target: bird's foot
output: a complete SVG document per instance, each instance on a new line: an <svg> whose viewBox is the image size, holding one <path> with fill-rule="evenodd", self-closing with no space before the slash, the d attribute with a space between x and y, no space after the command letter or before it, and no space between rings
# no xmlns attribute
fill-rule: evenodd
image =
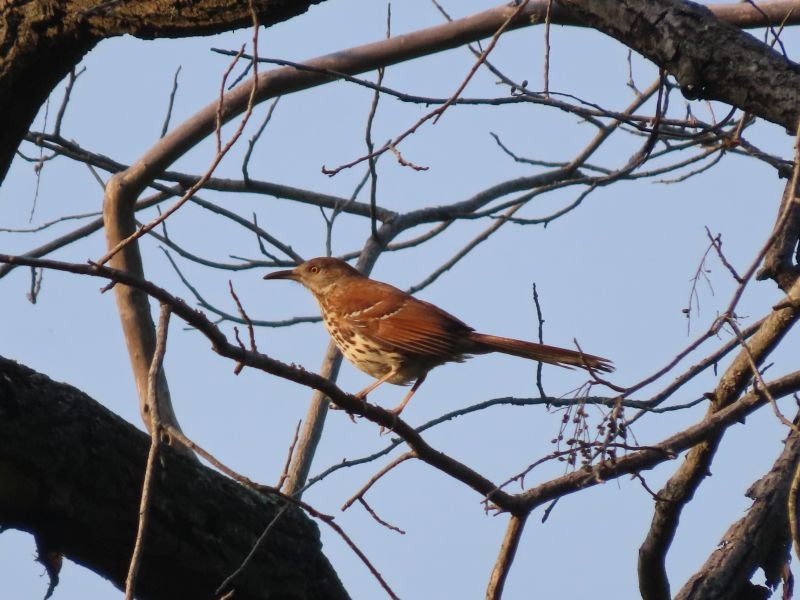
<svg viewBox="0 0 800 600"><path fill-rule="evenodd" d="M329 402L329 410L336 410L334 411L344 410L352 422L356 423L356 417L361 415L356 415L351 411L332 402ZM352 396L361 401L362 413L366 411L368 404L366 398L366 394L359 393Z"/></svg>
<svg viewBox="0 0 800 600"><path fill-rule="evenodd" d="M329 410L334 411L345 411L350 420L354 423L356 423L356 415L350 411L333 403L329 403Z"/></svg>
<svg viewBox="0 0 800 600"><path fill-rule="evenodd" d="M402 406L386 411L392 415L392 424L388 428L385 426L381 426L379 433L381 436L386 434L390 431L393 431L396 427L399 416L403 409L403 407Z"/></svg>
<svg viewBox="0 0 800 600"><path fill-rule="evenodd" d="M366 412L368 405L367 398L367 394L362 393L358 393L353 396L356 398L361 401L362 412Z"/></svg>

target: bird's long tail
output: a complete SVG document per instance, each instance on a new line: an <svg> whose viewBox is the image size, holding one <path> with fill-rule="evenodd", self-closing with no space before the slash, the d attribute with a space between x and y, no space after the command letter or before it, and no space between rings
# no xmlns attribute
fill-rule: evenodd
<svg viewBox="0 0 800 600"><path fill-rule="evenodd" d="M612 372L614 368L610 360L604 358L567 349L503 337L471 332L469 336L476 346L473 352L478 353L498 352L569 368L573 366L589 370L595 370L603 372Z"/></svg>

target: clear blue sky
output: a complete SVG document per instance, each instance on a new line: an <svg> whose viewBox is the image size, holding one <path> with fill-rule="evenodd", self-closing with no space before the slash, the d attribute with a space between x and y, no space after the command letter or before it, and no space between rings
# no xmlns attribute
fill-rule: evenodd
<svg viewBox="0 0 800 600"><path fill-rule="evenodd" d="M769 167L729 155L711 171L678 184L624 183L595 191L579 209L546 227L508 225L419 296L440 305L483 332L535 339L537 325L530 287L536 282L544 311L546 342L570 347L575 336L586 351L613 358L618 368L613 381L626 386L662 367L726 307L733 282L717 261L709 261L711 285L700 284L700 313L694 315L690 337L682 310L687 305L691 280L707 244L704 227L722 235L728 259L744 271L770 230L783 184ZM402 598L482 598L508 519L484 514L479 495L421 463L405 463L369 491L368 500L383 518L408 532L404 537L382 528L357 506L342 514L338 509L383 463L340 471L311 490L305 498L323 512L333 513ZM87 57L64 124L64 136L123 162L135 160L157 140L175 68L182 66L173 124L187 118L214 98L228 59L209 52L210 47L235 48L250 41L250 30L210 38L148 42L125 38L103 42ZM427 125L400 147L407 160L431 167L423 173L400 167L390 155L380 159L379 204L397 210L457 201L493 184L537 171L514 163L492 142L491 131L522 156L546 160L570 160L595 132L575 118L541 106L451 109L436 126ZM636 598L636 555L652 515L652 499L637 481L625 478L563 499L544 525L538 511L530 520L507 585L507 598ZM205 339L172 320L166 368L178 416L187 434L236 470L265 484L277 481L296 423L306 414L307 389L249 369L235 377L232 364L211 352ZM79 388L139 427L136 395L112 295L100 293L98 280L47 272L38 304L26 303L29 273L21 269L0 282L5 317L0 324L0 353ZM319 170L361 156L370 92L347 84L335 83L282 99L249 168L253 177L347 197L364 172L360 166L330 179ZM722 533L750 505L743 492L777 458L785 432L770 411L764 410L728 432L709 478L685 512L667 565L676 590L714 549ZM441 425L427 434L429 442L499 482L551 451L562 413L532 408L495 408ZM384 37L386 3L332 0L262 33L260 55L300 60ZM553 27L550 87L621 111L632 99L627 81L627 49L597 32ZM535 397L535 364L511 357L492 355L435 370L403 415L415 425L448 411L499 396ZM183 270L212 303L236 312L226 288L229 277L253 318L274 319L317 312L310 294L288 282L262 282L263 272L216 273L181 262ZM307 258L324 254L324 223L316 209L273 198L200 193L246 216L257 211L259 223ZM87 168L60 158L44 167L33 224L63 215L101 210L102 191ZM172 238L205 257L225 261L230 255L259 257L255 239L188 206L168 221ZM403 288L419 282L488 223L461 223L431 245L379 259L373 276ZM389 68L385 85L423 95L450 96L474 62L464 48ZM29 535L9 531L0 536L0 581L9 598L40 598L47 587ZM312 474L344 459L364 456L386 445L374 425L331 414ZM505 35L491 60L511 76L541 89L544 29L535 27ZM302 325L286 330L258 330L260 351L316 370L328 339L321 325ZM0 192L0 225L27 227L37 183L30 164L17 160ZM376 582L338 538L322 526L324 549L354 599L382 597ZM67 561L54 598L107 598L119 593L96 575ZM409 127L427 109L383 98L372 137L381 142ZM642 419L633 430L641 444L656 442L702 417L704 406L678 414ZM392 30L399 34L442 22L430 2L394 3ZM177 294L190 297L153 239L144 244L146 276ZM342 216L333 234L334 253L358 249L369 232L367 222ZM741 315L759 319L781 296L770 282L753 285L741 304ZM793 140L775 125L757 124L750 136L761 148L791 159ZM0 233L0 252L21 253L76 225L72 221L37 236ZM582 374L546 366L544 383L549 395L567 395L584 381ZM79 262L102 255L105 241L99 233L57 253L57 258ZM610 169L622 166L640 143L621 137L594 159ZM576 190L541 197L520 216L546 215L574 199ZM200 174L213 156L213 146L204 143L173 168ZM505 94L483 70L464 92L468 96ZM370 380L345 364L339 382L344 390L358 391ZM709 372L674 399L689 402L715 385ZM536 469L525 481L529 487L564 472L560 462ZM633 62L637 82L642 89L655 78L655 69L636 57ZM385 385L369 399L392 407L405 391ZM682 458L644 475L656 490L681 462ZM242 145L219 167L219 176L238 177ZM487 2L463 1L449 7L457 17L493 6ZM790 29L782 37L790 56L795 56L800 37ZM778 375L790 367L788 350L770 371ZM784 344L797 355L800 339L794 331ZM705 103L693 103L693 113L710 120ZM676 94L671 108L680 116L684 101ZM258 124L267 107L262 104L250 126ZM56 92L49 119L61 99ZM717 119L728 110L716 105Z"/></svg>

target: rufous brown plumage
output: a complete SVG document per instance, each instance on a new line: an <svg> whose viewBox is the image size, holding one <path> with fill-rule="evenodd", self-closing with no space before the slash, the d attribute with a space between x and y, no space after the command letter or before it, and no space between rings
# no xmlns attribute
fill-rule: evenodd
<svg viewBox="0 0 800 600"><path fill-rule="evenodd" d="M472 355L498 352L567 367L578 367L593 371L611 372L614 366L607 359L562 348L480 333L435 305L418 299L388 284L372 280L341 260L327 257L310 259L293 269L270 273L263 279L289 279L299 282L312 292L319 304L325 326L341 352L355 366L377 380L356 395L362 398L385 382L402 385L414 382L404 399L392 412L399 414L425 379L430 370L447 362L461 362Z"/></svg>

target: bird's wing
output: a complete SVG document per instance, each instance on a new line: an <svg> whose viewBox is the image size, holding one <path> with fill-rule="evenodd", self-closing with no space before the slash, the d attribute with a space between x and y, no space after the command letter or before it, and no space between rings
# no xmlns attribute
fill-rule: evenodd
<svg viewBox="0 0 800 600"><path fill-rule="evenodd" d="M357 305L353 311L343 316L350 326L358 328L360 334L381 344L418 355L439 358L456 358L463 354L465 342L472 329L457 318L431 304L412 297L387 285L387 289L376 289L374 297L370 298L360 295Z"/></svg>

